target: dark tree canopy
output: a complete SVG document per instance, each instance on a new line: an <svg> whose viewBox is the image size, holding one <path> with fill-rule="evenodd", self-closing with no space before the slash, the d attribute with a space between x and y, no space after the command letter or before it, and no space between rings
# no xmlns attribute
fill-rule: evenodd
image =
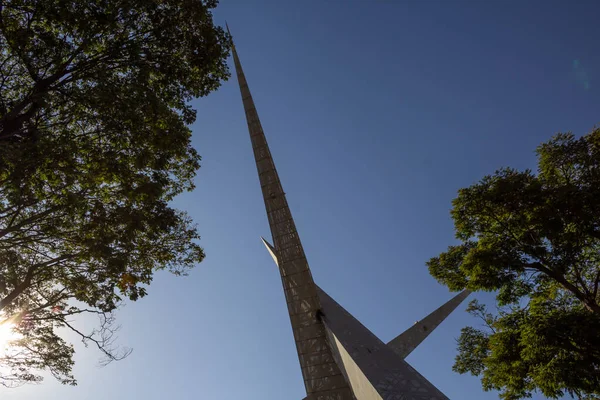
<svg viewBox="0 0 600 400"><path fill-rule="evenodd" d="M229 73L225 62L231 41L222 28L214 25L211 12L218 1L182 0L0 0L0 328L11 325L19 336L10 351L0 354L0 384L11 385L40 380L35 370L47 370L63 383L76 384L71 372L73 348L56 333L59 328L69 328L100 349L110 361L125 355L111 346L114 329L112 312L127 298L133 300L144 296L155 271L164 269L183 275L205 256L197 242L198 232L187 215L168 204L180 192L191 189L200 158L191 146L189 125L197 118L188 101L216 90ZM80 314L98 314L101 326L90 333L79 330L72 321Z"/></svg>
<svg viewBox="0 0 600 400"><path fill-rule="evenodd" d="M460 191L453 203L452 213L457 237L461 242L428 262L429 273L452 290L470 289L496 292L498 312L491 314L481 304L471 303L470 311L485 322L483 329L465 327L459 340L459 352L454 369L459 372L481 376L484 388L501 390L503 399L521 399L538 390L551 399L567 394L586 399L600 399L600 128L577 139L571 134L559 134L537 148L538 173L505 168Z"/></svg>

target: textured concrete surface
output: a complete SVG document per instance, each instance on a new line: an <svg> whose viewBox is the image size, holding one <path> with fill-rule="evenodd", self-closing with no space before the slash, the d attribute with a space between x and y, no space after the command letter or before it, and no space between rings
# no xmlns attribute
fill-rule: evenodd
<svg viewBox="0 0 600 400"><path fill-rule="evenodd" d="M335 348L334 355L351 385L355 395L360 400L382 399L389 400L449 400L446 396L428 381L356 319L326 293L319 288L319 295L323 308L324 319L330 339Z"/></svg>
<svg viewBox="0 0 600 400"><path fill-rule="evenodd" d="M244 109L270 228L277 256L281 277L306 391L310 400L354 400L352 392L333 357L330 345L322 322L316 313L321 309L320 300L285 195L268 145L235 47L233 47L233 56Z"/></svg>
<svg viewBox="0 0 600 400"><path fill-rule="evenodd" d="M417 322L410 328L389 342L388 345L403 359L407 357L410 353L430 335L437 326L441 323L468 297L471 292L465 289L447 302L431 313L423 319Z"/></svg>
<svg viewBox="0 0 600 400"><path fill-rule="evenodd" d="M325 324L327 336L333 351L333 358L340 367L343 374L349 384L356 399L361 400L447 400L447 397L394 352L392 348L385 344L325 292L317 286L317 290L322 306L322 318ZM263 242L277 265L278 261L275 248L263 238Z"/></svg>
<svg viewBox="0 0 600 400"><path fill-rule="evenodd" d="M360 366L357 364L352 356L332 331L327 326L327 331L328 337L333 346L333 353L337 363L342 367L342 371L347 380L351 385L352 391L357 399L379 400L383 399L367 376L363 372Z"/></svg>

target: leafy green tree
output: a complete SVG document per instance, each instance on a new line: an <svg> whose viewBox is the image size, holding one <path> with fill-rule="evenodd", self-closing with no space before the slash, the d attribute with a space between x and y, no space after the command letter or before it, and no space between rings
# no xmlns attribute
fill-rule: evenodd
<svg viewBox="0 0 600 400"><path fill-rule="evenodd" d="M548 397L557 398L566 394L587 399L600 399L600 128L578 139L571 134L559 134L537 148L538 172L502 169L471 186L460 190L451 212L460 244L451 246L446 251L428 262L429 271L439 281L453 290L470 289L496 292L498 312L493 314L477 303L472 303L469 310L484 320L483 328L465 327L458 342L459 353L454 367L456 371L481 376L484 389L500 389L504 399L521 399L539 391Z"/></svg>
<svg viewBox="0 0 600 400"><path fill-rule="evenodd" d="M188 101L214 91L229 74L226 62L231 41L222 28L214 25L211 13L218 1L182 0L0 0L0 332L10 329L15 339L10 349L0 353L0 383L9 386L42 380L38 371L47 370L63 384L76 384L72 371L73 347L58 335L66 328L100 349L108 361L122 358L128 353L111 345L115 327L113 311L126 299L135 300L144 296L156 270L184 274L205 256L197 242L198 232L187 215L168 204L180 192L191 189L200 158L191 146L189 125L197 118ZM91 332L80 330L73 321L84 314L97 315L101 324Z"/></svg>

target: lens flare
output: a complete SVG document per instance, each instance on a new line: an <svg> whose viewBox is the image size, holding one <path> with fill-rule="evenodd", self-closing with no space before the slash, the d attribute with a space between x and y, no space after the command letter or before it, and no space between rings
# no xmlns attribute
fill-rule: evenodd
<svg viewBox="0 0 600 400"><path fill-rule="evenodd" d="M0 357L4 356L9 348L10 348L11 342L20 338L20 334L15 330L15 325L11 320L6 320L0 323Z"/></svg>

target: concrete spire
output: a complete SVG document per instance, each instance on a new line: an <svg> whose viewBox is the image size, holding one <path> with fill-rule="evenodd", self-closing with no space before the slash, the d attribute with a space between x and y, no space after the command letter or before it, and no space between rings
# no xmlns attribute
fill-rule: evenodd
<svg viewBox="0 0 600 400"><path fill-rule="evenodd" d="M274 245L262 240L279 268L297 350L307 394L306 400L449 400L446 396L409 365L404 359L467 296L469 292L463 292L386 345L340 305L315 284L270 151L235 47L232 46L233 56L260 183Z"/></svg>
<svg viewBox="0 0 600 400"><path fill-rule="evenodd" d="M428 337L431 332L451 314L469 295L471 291L464 290L447 302L431 313L423 319L417 322L410 328L389 342L388 346L392 348L401 358L405 358L422 342Z"/></svg>
<svg viewBox="0 0 600 400"><path fill-rule="evenodd" d="M293 219L268 145L235 46L232 46L233 57L260 183L274 245L273 250L278 262L291 323L308 399L313 400L355 400L351 390L333 357L322 320L318 316L321 305L315 284Z"/></svg>

